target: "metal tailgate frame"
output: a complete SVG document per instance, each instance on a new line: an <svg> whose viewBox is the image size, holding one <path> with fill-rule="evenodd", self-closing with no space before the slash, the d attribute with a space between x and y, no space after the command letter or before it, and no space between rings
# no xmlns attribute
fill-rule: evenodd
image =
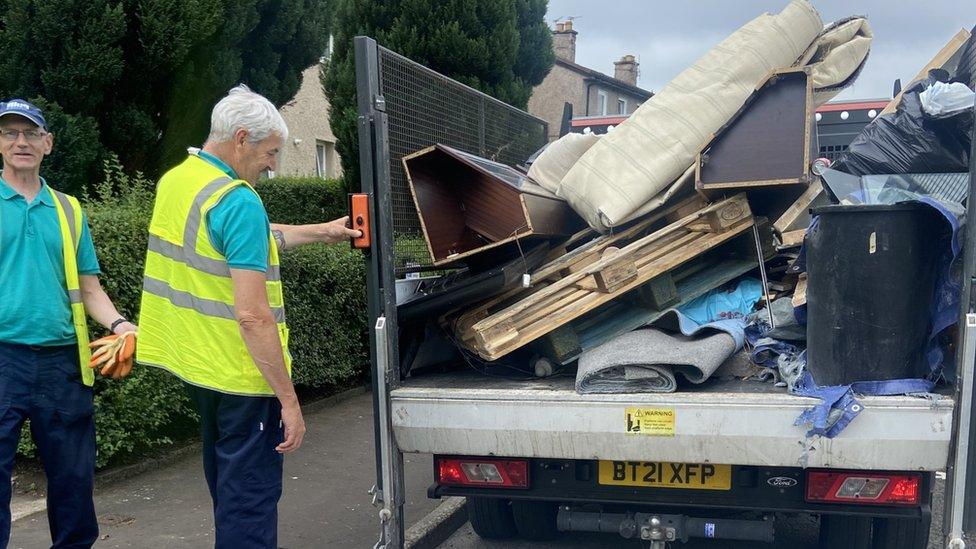
<svg viewBox="0 0 976 549"><path fill-rule="evenodd" d="M401 549L404 543L403 502L403 456L393 432L390 395L400 384L399 350L395 287L397 273L432 268L432 262L420 241L420 225L406 186L401 160L404 154L438 143L504 163L514 164L523 162L547 141L548 123L378 45L371 37L359 36L354 38L358 117L359 161L362 193L368 194L372 237L367 257L367 298L374 414L374 438L378 481L371 492L379 509L381 532L375 547Z"/></svg>

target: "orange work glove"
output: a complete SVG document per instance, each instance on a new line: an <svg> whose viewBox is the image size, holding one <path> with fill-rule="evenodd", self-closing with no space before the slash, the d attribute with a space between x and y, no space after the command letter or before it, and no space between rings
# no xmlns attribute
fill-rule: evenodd
<svg viewBox="0 0 976 549"><path fill-rule="evenodd" d="M137 333L133 330L119 335L112 335L106 336L90 343L89 347L93 350L89 368L100 368L100 374L104 376L110 376L114 379L120 379L128 375L131 371L133 363L132 358L134 353Z"/></svg>

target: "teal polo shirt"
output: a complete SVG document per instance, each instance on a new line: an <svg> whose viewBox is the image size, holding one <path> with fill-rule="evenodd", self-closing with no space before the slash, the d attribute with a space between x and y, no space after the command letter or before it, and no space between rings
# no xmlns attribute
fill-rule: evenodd
<svg viewBox="0 0 976 549"><path fill-rule="evenodd" d="M54 201L44 180L37 196L29 203L0 177L0 342L43 346L70 345L77 344L73 326L65 276L61 232ZM100 270L86 217L83 214L83 225L77 256L79 275L98 275Z"/></svg>
<svg viewBox="0 0 976 549"><path fill-rule="evenodd" d="M231 268L251 270L266 272L268 267L270 223L265 209L260 199L253 190L245 186L238 186L227 193L207 213L208 234L214 248L222 254ZM238 179L236 172L219 158L202 150L191 149L190 153L218 168L233 179Z"/></svg>

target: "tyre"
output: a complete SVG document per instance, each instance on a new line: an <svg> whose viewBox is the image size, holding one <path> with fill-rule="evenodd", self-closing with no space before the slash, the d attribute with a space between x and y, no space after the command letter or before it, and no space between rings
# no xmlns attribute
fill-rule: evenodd
<svg viewBox="0 0 976 549"><path fill-rule="evenodd" d="M468 517L473 529L478 536L484 539L508 539L514 537L517 533L510 502L505 499L477 497L466 497L466 504Z"/></svg>
<svg viewBox="0 0 976 549"><path fill-rule="evenodd" d="M874 519L874 542L873 549L927 549L931 519L929 516L921 519L910 519L878 518Z"/></svg>
<svg viewBox="0 0 976 549"><path fill-rule="evenodd" d="M872 518L866 517L839 515L821 515L819 538L819 549L874 549L872 542Z"/></svg>
<svg viewBox="0 0 976 549"><path fill-rule="evenodd" d="M517 531L522 538L535 541L553 540L558 534L556 516L557 518L558 506L554 503L535 501L512 500L511 509Z"/></svg>

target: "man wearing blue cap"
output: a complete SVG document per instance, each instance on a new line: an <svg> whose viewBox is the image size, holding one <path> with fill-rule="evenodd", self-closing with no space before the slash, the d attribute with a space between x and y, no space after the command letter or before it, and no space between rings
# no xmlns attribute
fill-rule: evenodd
<svg viewBox="0 0 976 549"><path fill-rule="evenodd" d="M0 422L0 548L7 545L10 532L11 476L16 449L24 421L29 418L31 431L48 480L48 515L53 548L90 548L99 535L93 501L95 446L92 386L95 374L88 367L89 352L86 314L116 334L137 329L119 313L98 282L99 267L86 219L76 199L50 188L39 174L42 161L52 151L53 137L39 108L24 100L15 99L0 104L0 154L3 164L0 185Z"/></svg>

